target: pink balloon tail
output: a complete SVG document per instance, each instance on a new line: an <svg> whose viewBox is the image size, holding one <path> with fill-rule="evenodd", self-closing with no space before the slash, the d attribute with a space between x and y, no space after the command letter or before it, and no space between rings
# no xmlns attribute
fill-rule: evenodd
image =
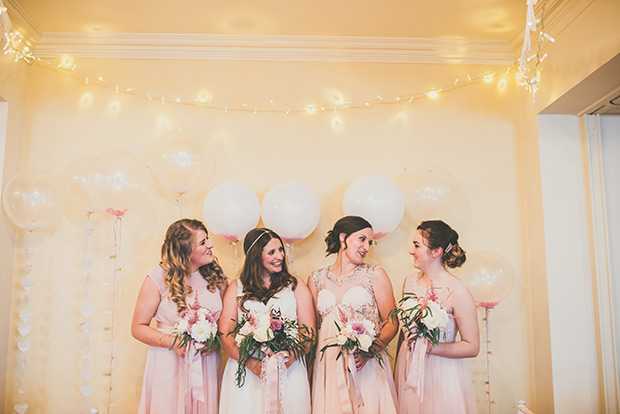
<svg viewBox="0 0 620 414"><path fill-rule="evenodd" d="M373 238L374 240L378 240L378 239L382 238L388 234L388 232L379 232L377 233L373 233Z"/></svg>
<svg viewBox="0 0 620 414"><path fill-rule="evenodd" d="M112 208L109 208L105 209L106 212L115 216L118 218L124 216L124 215L127 211L127 209L119 210L117 210Z"/></svg>
<svg viewBox="0 0 620 414"><path fill-rule="evenodd" d="M492 309L500 303L499 301L491 302L482 302L478 301L480 302L476 302L477 306L482 308L491 309Z"/></svg>
<svg viewBox="0 0 620 414"><path fill-rule="evenodd" d="M235 235L225 234L219 234L217 235L232 243L234 243L239 242L239 238Z"/></svg>
<svg viewBox="0 0 620 414"><path fill-rule="evenodd" d="M282 237L282 238L285 242L286 243L290 244L294 243L303 239L303 237L298 236L296 237Z"/></svg>

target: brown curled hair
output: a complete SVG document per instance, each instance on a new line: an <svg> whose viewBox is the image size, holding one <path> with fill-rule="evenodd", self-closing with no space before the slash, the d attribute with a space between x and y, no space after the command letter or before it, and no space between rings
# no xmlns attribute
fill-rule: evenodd
<svg viewBox="0 0 620 414"><path fill-rule="evenodd" d="M421 222L416 229L420 230L425 240L427 246L432 250L443 248L441 260L443 265L453 269L462 266L466 260L466 253L458 243L459 236L457 232L444 222L440 220L430 220Z"/></svg>

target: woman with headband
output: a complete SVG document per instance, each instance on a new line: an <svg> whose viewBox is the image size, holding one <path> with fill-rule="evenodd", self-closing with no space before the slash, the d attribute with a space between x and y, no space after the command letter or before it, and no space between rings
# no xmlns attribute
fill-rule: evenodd
<svg viewBox="0 0 620 414"><path fill-rule="evenodd" d="M274 232L265 228L258 228L250 231L244 238L243 246L246 257L238 278L232 282L225 296L222 314L219 323L219 330L223 333L222 340L223 347L229 358L223 375L220 408L220 414L255 413L265 413L273 396L264 390L263 376L266 372L262 361L256 358L251 358L247 361L245 380L242 386L238 387L235 380L235 374L238 368L239 349L234 336L229 334L235 329L236 321L240 321L245 312L272 310L279 311L284 318L296 320L300 326L304 325L313 330L315 329L314 310L310 292L302 280L290 274L287 269L284 247L281 238ZM290 352L284 360L285 372L280 376L279 393L282 412L276 405L276 412L287 414L310 414L310 392L306 367L303 360L297 360Z"/></svg>
<svg viewBox="0 0 620 414"><path fill-rule="evenodd" d="M415 294L419 300L429 299L439 304L447 314L447 326L441 329L438 343L433 346L430 340L418 339L413 341L414 333L407 331L404 327L395 370L398 393L400 414L472 414L476 412L475 396L465 359L475 357L479 351L479 334L476 307L473 297L464 283L446 269L459 267L466 261L466 256L458 241L459 235L442 220L423 221L418 227L413 239L413 246L410 252L414 259L414 267L419 271L406 277L403 288L403 294ZM415 364L417 353L423 360L421 364ZM434 315L439 317L440 311L436 310ZM457 332L460 337L457 341Z"/></svg>

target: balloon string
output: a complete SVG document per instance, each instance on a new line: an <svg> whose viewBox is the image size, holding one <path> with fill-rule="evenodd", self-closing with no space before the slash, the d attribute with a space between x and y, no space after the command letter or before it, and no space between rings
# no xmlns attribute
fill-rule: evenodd
<svg viewBox="0 0 620 414"><path fill-rule="evenodd" d="M486 367L487 373L486 386L486 390L488 405L488 413L491 414L491 409L494 402L491 397L490 376L490 356L492 353L490 350L490 342L491 344L490 335L490 321L489 317L491 308L485 306L485 312L484 319L485 323L486 347Z"/></svg>

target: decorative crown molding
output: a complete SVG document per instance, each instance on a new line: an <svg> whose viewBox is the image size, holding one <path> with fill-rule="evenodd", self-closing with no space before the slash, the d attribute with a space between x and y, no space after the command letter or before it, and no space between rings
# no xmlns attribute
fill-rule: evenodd
<svg viewBox="0 0 620 414"><path fill-rule="evenodd" d="M22 35L32 44L36 44L42 36L43 30L35 19L15 0L3 0L11 18L11 20L14 26L18 26Z"/></svg>
<svg viewBox="0 0 620 414"><path fill-rule="evenodd" d="M125 33L113 34L45 33L35 47L35 54L40 58L54 58L69 54L75 58L215 60L360 62L397 63L448 63L471 64L513 64L515 57L508 43L502 41L416 38L301 36L160 34Z"/></svg>

